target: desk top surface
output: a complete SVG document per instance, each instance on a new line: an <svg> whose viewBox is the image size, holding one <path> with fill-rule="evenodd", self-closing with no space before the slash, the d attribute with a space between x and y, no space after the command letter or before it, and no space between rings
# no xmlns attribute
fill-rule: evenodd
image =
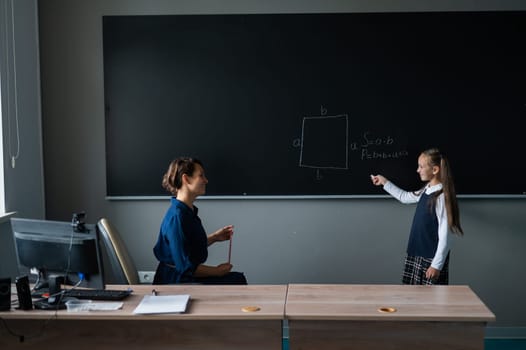
<svg viewBox="0 0 526 350"><path fill-rule="evenodd" d="M347 285L289 284L286 305L286 317L291 320L345 320L402 321L458 321L487 322L495 320L495 316L468 286L420 286L398 285Z"/></svg>
<svg viewBox="0 0 526 350"><path fill-rule="evenodd" d="M131 287L133 294L123 300L123 309L114 311L99 311L69 312L65 310L54 311L46 310L35 310L24 311L12 309L9 311L0 313L0 317L14 319L37 319L48 318L56 313L56 317L60 319L95 319L160 320L167 319L172 320L181 319L190 320L242 320L246 319L265 320L280 320L284 319L284 313L287 285L252 285L244 286L178 285L108 285L106 289L126 289ZM144 295L151 294L153 287L161 295L190 294L190 300L185 313L175 314L138 315L132 313L142 299ZM241 309L248 306L257 306L260 310L253 312L246 312Z"/></svg>
<svg viewBox="0 0 526 350"><path fill-rule="evenodd" d="M52 316L62 319L105 320L117 319L138 320L184 320L281 320L285 318L292 320L337 320L408 321L434 321L487 322L495 320L495 316L468 286L418 286L396 285L372 285L291 284L285 285L214 286L206 285L109 285L108 289L132 289L134 294L123 300L123 309L115 311L100 311L78 312L39 310L22 311L14 309L0 313L0 317L14 319L43 319ZM176 314L135 315L133 311L145 295L151 294L153 288L161 295L190 294L190 300L186 313ZM251 312L242 311L246 306L256 306L259 311Z"/></svg>

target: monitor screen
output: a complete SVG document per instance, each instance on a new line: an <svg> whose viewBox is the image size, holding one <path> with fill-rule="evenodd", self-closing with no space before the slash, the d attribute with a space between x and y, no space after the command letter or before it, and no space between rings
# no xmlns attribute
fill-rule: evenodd
<svg viewBox="0 0 526 350"><path fill-rule="evenodd" d="M48 287L48 278L53 277L62 277L65 284L97 289L103 289L104 287L102 267L98 241L98 235L95 225L84 224L81 232L70 222L28 219L12 218L11 223L14 239L20 275L29 275L31 282L35 283L35 289L43 289Z"/></svg>

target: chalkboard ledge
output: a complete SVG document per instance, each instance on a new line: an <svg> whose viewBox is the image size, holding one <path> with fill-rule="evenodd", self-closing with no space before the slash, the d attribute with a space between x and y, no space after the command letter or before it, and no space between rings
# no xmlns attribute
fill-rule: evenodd
<svg viewBox="0 0 526 350"><path fill-rule="evenodd" d="M310 199L378 199L393 198L389 195L385 195L380 195L304 195L292 196L278 195L252 196L248 195L244 196L203 196L197 198L200 200L243 200L247 199L266 200L287 200ZM506 194L489 194L465 195L459 194L456 198L465 199L519 199L523 200L526 199L526 194L518 194L514 195ZM106 200L111 201L150 201L169 200L171 196L106 196Z"/></svg>

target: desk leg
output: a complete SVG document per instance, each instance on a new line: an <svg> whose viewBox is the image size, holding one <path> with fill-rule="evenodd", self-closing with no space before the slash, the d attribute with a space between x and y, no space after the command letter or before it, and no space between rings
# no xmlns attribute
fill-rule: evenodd
<svg viewBox="0 0 526 350"><path fill-rule="evenodd" d="M291 350L345 349L390 350L398 349L403 350L418 348L429 350L455 350L484 350L484 336L485 322L404 322L354 321L313 321L289 320L289 344Z"/></svg>

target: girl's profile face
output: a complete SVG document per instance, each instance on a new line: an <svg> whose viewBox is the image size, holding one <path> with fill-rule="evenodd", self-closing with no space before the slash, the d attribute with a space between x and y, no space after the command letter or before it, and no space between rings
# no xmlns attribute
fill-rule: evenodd
<svg viewBox="0 0 526 350"><path fill-rule="evenodd" d="M429 161L429 157L423 154L419 156L418 161L418 165L417 172L420 176L421 180L425 182L435 182L432 180L436 180L436 176L438 175L439 171L439 167L437 166L432 166Z"/></svg>

